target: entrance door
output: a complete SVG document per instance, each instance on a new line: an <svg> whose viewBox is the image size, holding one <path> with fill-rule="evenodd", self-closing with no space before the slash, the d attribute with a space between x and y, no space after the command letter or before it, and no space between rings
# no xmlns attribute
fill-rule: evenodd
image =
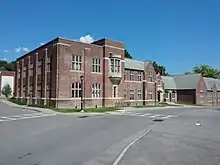
<svg viewBox="0 0 220 165"><path fill-rule="evenodd" d="M158 90L157 94L158 102L160 102L160 92Z"/></svg>
<svg viewBox="0 0 220 165"><path fill-rule="evenodd" d="M169 99L171 103L172 100L172 93L169 93Z"/></svg>

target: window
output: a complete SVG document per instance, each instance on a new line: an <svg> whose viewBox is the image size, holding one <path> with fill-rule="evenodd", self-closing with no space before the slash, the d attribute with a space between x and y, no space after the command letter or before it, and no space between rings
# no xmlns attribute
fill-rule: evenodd
<svg viewBox="0 0 220 165"><path fill-rule="evenodd" d="M73 98L77 98L81 97L81 91L82 93L81 88L81 84L77 82L75 83L73 83L72 86L72 96Z"/></svg>
<svg viewBox="0 0 220 165"><path fill-rule="evenodd" d="M101 94L101 85L97 83L96 83L92 85L92 97L95 98L99 98Z"/></svg>
<svg viewBox="0 0 220 165"><path fill-rule="evenodd" d="M149 99L152 100L153 99L153 95L152 91L149 91L148 94Z"/></svg>
<svg viewBox="0 0 220 165"><path fill-rule="evenodd" d="M96 58L93 58L92 68L92 72L96 72L100 73L101 72L100 67L101 69L100 64L100 59L95 57Z"/></svg>
<svg viewBox="0 0 220 165"><path fill-rule="evenodd" d="M111 64L111 72L114 73L120 73L120 59L112 58L110 59L111 63L110 66Z"/></svg>
<svg viewBox="0 0 220 165"><path fill-rule="evenodd" d="M83 70L82 69L82 57L78 55L72 55L72 70L79 71Z"/></svg>
<svg viewBox="0 0 220 165"><path fill-rule="evenodd" d="M130 100L134 100L134 90L130 90Z"/></svg>
<svg viewBox="0 0 220 165"><path fill-rule="evenodd" d="M142 90L138 90L138 100L142 100L143 99L142 96Z"/></svg>
<svg viewBox="0 0 220 165"><path fill-rule="evenodd" d="M130 80L133 81L134 81L134 71L131 70L130 73Z"/></svg>
<svg viewBox="0 0 220 165"><path fill-rule="evenodd" d="M126 80L126 74L127 74L125 70L124 72L124 80Z"/></svg>
<svg viewBox="0 0 220 165"><path fill-rule="evenodd" d="M149 82L153 82L153 73L154 72L150 71L148 73L148 80Z"/></svg>
<svg viewBox="0 0 220 165"><path fill-rule="evenodd" d="M142 72L140 70L138 73L138 81L142 81Z"/></svg>
<svg viewBox="0 0 220 165"><path fill-rule="evenodd" d="M113 88L113 97L116 97L116 93L117 87L115 85Z"/></svg>

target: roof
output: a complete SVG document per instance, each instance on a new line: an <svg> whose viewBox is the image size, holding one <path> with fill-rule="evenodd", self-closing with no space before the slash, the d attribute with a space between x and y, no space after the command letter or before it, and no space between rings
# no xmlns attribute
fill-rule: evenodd
<svg viewBox="0 0 220 165"><path fill-rule="evenodd" d="M131 59L126 58L124 59L125 63L125 68L127 69L140 70L144 70L144 63L146 62L140 61L139 61Z"/></svg>
<svg viewBox="0 0 220 165"><path fill-rule="evenodd" d="M212 90L213 87L215 83L215 79L213 78L204 77L204 79L203 77L207 90Z"/></svg>
<svg viewBox="0 0 220 165"><path fill-rule="evenodd" d="M162 79L164 83L164 88L167 89L176 89L176 85L173 77L171 76L162 76Z"/></svg>
<svg viewBox="0 0 220 165"><path fill-rule="evenodd" d="M184 89L196 89L198 83L200 79L201 74L191 74L189 75L183 75L167 76L163 76L164 85L165 89L181 89L179 90Z"/></svg>

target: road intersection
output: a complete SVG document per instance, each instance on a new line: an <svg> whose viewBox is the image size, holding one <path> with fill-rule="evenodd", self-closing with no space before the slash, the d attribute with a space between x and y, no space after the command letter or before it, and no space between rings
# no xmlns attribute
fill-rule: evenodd
<svg viewBox="0 0 220 165"><path fill-rule="evenodd" d="M220 162L220 135L219 126L220 111L215 110L208 108L167 108L162 110L150 109L130 110L114 113L116 114L90 115L63 115L52 113L38 112L31 110L12 107L2 103L0 103L0 165L9 165L13 164L20 165L59 165L63 164L68 165L131 165L148 164L152 165L163 164L196 164L201 165L206 164L213 165ZM194 124L200 119L202 126L199 127Z"/></svg>

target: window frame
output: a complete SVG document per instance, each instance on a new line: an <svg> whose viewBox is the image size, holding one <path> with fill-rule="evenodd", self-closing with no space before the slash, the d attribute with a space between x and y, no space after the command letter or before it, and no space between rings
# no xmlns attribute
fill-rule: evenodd
<svg viewBox="0 0 220 165"><path fill-rule="evenodd" d="M153 82L153 71L148 71L148 82Z"/></svg>
<svg viewBox="0 0 220 165"><path fill-rule="evenodd" d="M130 81L134 81L135 80L134 77L134 72L135 71L131 70L130 69L129 74Z"/></svg>
<svg viewBox="0 0 220 165"><path fill-rule="evenodd" d="M77 82L75 82L70 85L72 85L71 90L72 99L73 98L80 98L82 93L81 83Z"/></svg>
<svg viewBox="0 0 220 165"><path fill-rule="evenodd" d="M93 57L92 61L93 59L92 64L92 72L97 73L101 73L101 59L97 57Z"/></svg>
<svg viewBox="0 0 220 165"><path fill-rule="evenodd" d="M130 89L129 94L129 100L134 100L135 99L134 96L134 90L132 89Z"/></svg>
<svg viewBox="0 0 220 165"><path fill-rule="evenodd" d="M92 98L100 98L101 96L101 84L97 83L93 83L95 84L92 84Z"/></svg>
<svg viewBox="0 0 220 165"><path fill-rule="evenodd" d="M138 81L142 81L142 72L140 71L138 71L138 75L137 78L138 76Z"/></svg>
<svg viewBox="0 0 220 165"><path fill-rule="evenodd" d="M153 100L153 94L152 90L149 90L148 92L148 96L150 100Z"/></svg>
<svg viewBox="0 0 220 165"><path fill-rule="evenodd" d="M72 66L71 70L76 71L82 71L82 56L80 55L72 54Z"/></svg>
<svg viewBox="0 0 220 165"><path fill-rule="evenodd" d="M121 60L118 58L110 58L110 67L111 73L120 73L121 71L120 72L121 66Z"/></svg>
<svg viewBox="0 0 220 165"><path fill-rule="evenodd" d="M143 100L142 94L142 90L140 89L139 88L137 92L138 100Z"/></svg>

